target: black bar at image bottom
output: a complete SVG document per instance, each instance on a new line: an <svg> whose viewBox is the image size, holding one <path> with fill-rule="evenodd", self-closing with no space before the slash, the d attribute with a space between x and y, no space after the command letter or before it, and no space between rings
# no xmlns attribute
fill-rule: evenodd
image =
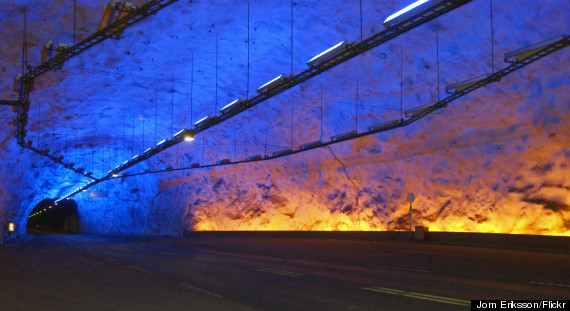
<svg viewBox="0 0 570 311"><path fill-rule="evenodd" d="M569 300L471 300L471 310L570 310L570 305Z"/></svg>

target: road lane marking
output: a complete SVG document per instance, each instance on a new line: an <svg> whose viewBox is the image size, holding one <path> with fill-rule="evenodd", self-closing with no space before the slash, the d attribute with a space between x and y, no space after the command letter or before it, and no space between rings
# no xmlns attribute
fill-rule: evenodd
<svg viewBox="0 0 570 311"><path fill-rule="evenodd" d="M367 265L370 267L377 268L381 268L397 270L410 271L417 272L430 273L434 273L431 271L427 270L423 270L407 268L395 267L391 266L373 265Z"/></svg>
<svg viewBox="0 0 570 311"><path fill-rule="evenodd" d="M150 248L131 245L116 243L103 240L84 238L80 237L76 237L77 239L82 240L86 240L94 242L97 242L101 244L105 244L114 246L143 250L148 252L148 251L164 255L169 255L174 256L179 254L174 253L165 251L161 251ZM221 262L218 260L200 257L190 257L190 259L198 261L209 262Z"/></svg>
<svg viewBox="0 0 570 311"><path fill-rule="evenodd" d="M470 301L459 299L452 298L439 296L426 294L414 292L408 292L413 295L425 297L435 299L450 301L464 304L467 303L470 305Z"/></svg>
<svg viewBox="0 0 570 311"><path fill-rule="evenodd" d="M378 292L387 294L398 295L406 297L425 300L443 303L464 306L470 306L471 302L467 300L463 300L459 299L445 297L426 294L413 292L409 292L401 290L379 287L362 287L362 289L370 291Z"/></svg>
<svg viewBox="0 0 570 311"><path fill-rule="evenodd" d="M177 254L174 253L161 251L157 251L157 253L164 255L166 255L173 256Z"/></svg>
<svg viewBox="0 0 570 311"><path fill-rule="evenodd" d="M303 276L303 274L296 273L282 270L278 270L269 268L252 268L250 269L255 270L263 272L286 276L292 277L296 277Z"/></svg>
<svg viewBox="0 0 570 311"><path fill-rule="evenodd" d="M83 242L88 241L94 243L104 244L109 245L121 247L135 249L143 250L145 251L158 252L150 248L148 248L131 245L124 244L106 241L104 240L93 239L78 237L75 237L71 238L67 238L76 242Z"/></svg>
<svg viewBox="0 0 570 311"><path fill-rule="evenodd" d="M186 283L182 282L178 283L182 286L208 295L219 298L223 298L223 296L209 291L198 287L192 286Z"/></svg>
<svg viewBox="0 0 570 311"><path fill-rule="evenodd" d="M537 282L532 281L528 283L531 284L542 285L549 286L566 287L570 288L570 285L568 284L559 284L561 283L555 284L555 283Z"/></svg>
<svg viewBox="0 0 570 311"><path fill-rule="evenodd" d="M217 262L221 262L218 260L213 259L198 257L190 257L191 260L206 262L212 262L216 263Z"/></svg>
<svg viewBox="0 0 570 311"><path fill-rule="evenodd" d="M150 274L152 274L152 272L143 268L138 267L133 265L127 265L130 266L130 267L143 272Z"/></svg>
<svg viewBox="0 0 570 311"><path fill-rule="evenodd" d="M282 270L273 269L269 268L262 268L257 270L262 271L272 273L285 275L293 277L303 276L303 274L296 273L288 271Z"/></svg>
<svg viewBox="0 0 570 311"><path fill-rule="evenodd" d="M110 242L105 241L101 240L84 238L78 237L74 237L77 239L74 241L81 240L85 240L100 244L105 244L113 246L123 247L127 248L144 250L148 252L158 253L159 254L173 256L180 255L175 253L164 251L155 250L155 249L129 245ZM189 259L196 261L204 262L217 263L222 262L219 260L201 257L189 257ZM152 272L133 266L134 268L148 273L152 273ZM72 240L72 238L67 238ZM98 244L93 244L96 245Z"/></svg>

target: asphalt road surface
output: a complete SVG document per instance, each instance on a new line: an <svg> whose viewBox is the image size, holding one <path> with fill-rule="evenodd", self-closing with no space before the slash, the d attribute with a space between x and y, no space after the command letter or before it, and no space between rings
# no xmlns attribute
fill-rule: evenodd
<svg viewBox="0 0 570 311"><path fill-rule="evenodd" d="M359 241L349 240L215 237L207 238L139 238L78 235L29 235L21 239L8 241L0 247L0 310L469 310L471 299L570 299L570 252L563 250L559 252L526 251L394 241Z"/></svg>

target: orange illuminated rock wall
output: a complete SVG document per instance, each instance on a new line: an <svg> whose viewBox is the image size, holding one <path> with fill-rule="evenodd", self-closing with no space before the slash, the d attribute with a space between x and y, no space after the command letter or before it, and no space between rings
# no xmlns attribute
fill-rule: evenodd
<svg viewBox="0 0 570 311"><path fill-rule="evenodd" d="M187 181L191 198L186 211L192 230L408 230L408 205L406 199L408 192L414 192L417 198L413 205L414 225L429 226L432 231L486 232L528 234L570 235L570 228L568 223L570 199L570 171L567 164L569 139L564 133L569 129L568 125L541 130L533 127L507 125L491 130L472 130L469 123L462 129L447 128L446 133L438 132L415 134L404 144L396 142L405 136L399 133L377 137L362 138L354 142L292 156L263 165L257 164L240 165L230 169L217 169L202 181L194 179ZM436 117L429 121L434 125L438 121Z"/></svg>

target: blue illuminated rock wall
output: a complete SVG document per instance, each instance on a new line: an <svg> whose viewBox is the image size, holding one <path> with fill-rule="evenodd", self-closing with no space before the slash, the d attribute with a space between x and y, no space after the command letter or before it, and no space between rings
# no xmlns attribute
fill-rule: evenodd
<svg viewBox="0 0 570 311"><path fill-rule="evenodd" d="M414 192L418 199L414 204L416 224L430 225L431 230L521 233L569 235L570 185L568 122L570 77L567 48L472 93L410 126L270 161L125 177L99 184L92 190L107 191L109 197L93 198L86 193L77 195L82 231L107 234L178 235L187 230L407 230L408 192ZM306 1L293 3L293 35L291 39L291 1L250 1L248 67L248 2L179 2L126 30L120 40L109 40L66 63L60 71L49 72L35 81L28 134L39 147L47 147L102 177L110 169L206 115L213 115L230 100L254 96L256 88L281 73L298 73L306 68L306 60L342 40L357 41L384 29L382 19L410 1L362 1L362 29L359 1ZM195 163L210 164L222 159L239 160L257 154L267 154L355 129L362 133L372 124L399 118L402 110L433 103L446 96L445 86L505 67L503 53L569 32L570 20L567 1L474 1L351 60L198 135L193 142L181 144L125 172L136 173L147 169L180 168ZM1 167L0 196L2 220L17 217L23 227L28 213L42 198L62 196L89 180L16 147L9 108L2 108L1 121L10 128L2 131L3 157L9 164ZM73 42L73 5L57 0L52 4L29 4L28 33L30 63L37 64L45 40ZM10 35L2 79L2 99L11 96L11 80L19 71L22 17L14 4L3 4L6 22L1 31ZM78 1L77 39L93 32L107 3L96 1ZM490 3L493 7L493 44L491 40ZM18 174L13 168L18 162L21 169Z"/></svg>

